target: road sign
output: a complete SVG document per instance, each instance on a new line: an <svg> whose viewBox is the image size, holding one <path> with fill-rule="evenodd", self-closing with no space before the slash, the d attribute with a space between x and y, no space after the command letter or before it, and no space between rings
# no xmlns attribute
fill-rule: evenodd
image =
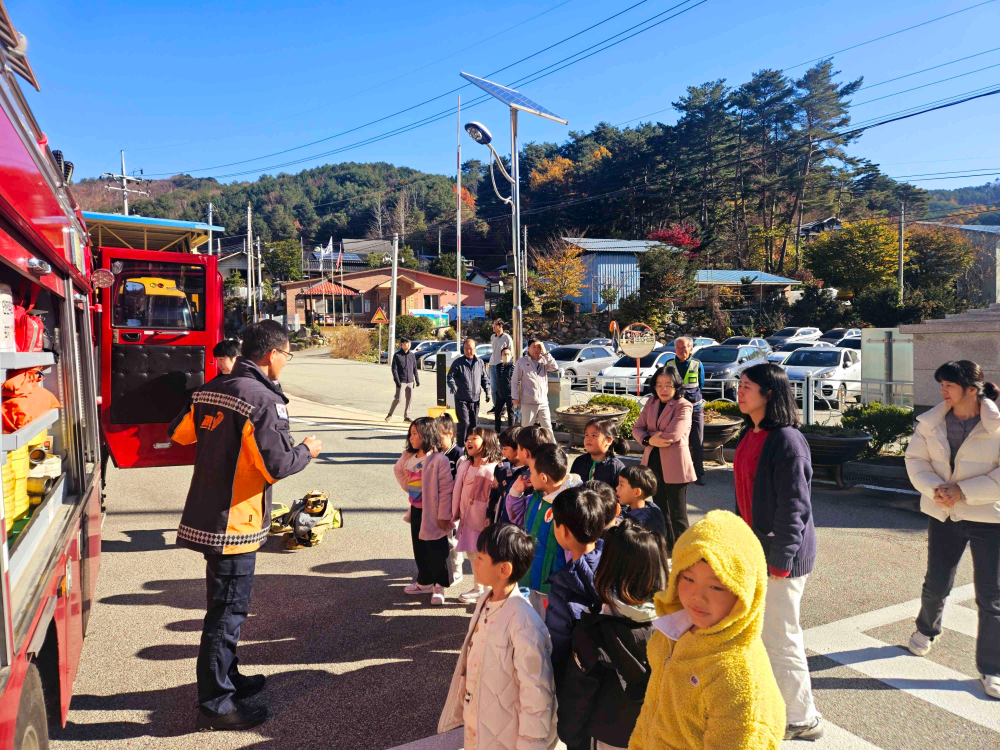
<svg viewBox="0 0 1000 750"><path fill-rule="evenodd" d="M379 324L388 324L389 322L386 315L384 310L380 306L377 311L371 322Z"/></svg>

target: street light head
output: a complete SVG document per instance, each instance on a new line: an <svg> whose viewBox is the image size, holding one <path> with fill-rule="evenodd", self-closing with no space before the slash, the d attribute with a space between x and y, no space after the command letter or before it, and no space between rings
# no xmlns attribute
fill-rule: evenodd
<svg viewBox="0 0 1000 750"><path fill-rule="evenodd" d="M481 123L473 121L465 125L465 128L470 137L478 143L485 146L491 144L492 137L488 129Z"/></svg>

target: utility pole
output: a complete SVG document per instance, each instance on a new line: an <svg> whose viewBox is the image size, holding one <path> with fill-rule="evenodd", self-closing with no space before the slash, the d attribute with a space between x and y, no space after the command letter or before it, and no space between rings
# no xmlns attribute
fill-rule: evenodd
<svg viewBox="0 0 1000 750"><path fill-rule="evenodd" d="M212 239L212 231L213 209L213 205L210 201L207 208L208 218L208 254L211 255L213 254Z"/></svg>
<svg viewBox="0 0 1000 750"><path fill-rule="evenodd" d="M253 310L254 309L253 274L253 261L252 220L252 209L251 204L248 200L247 211L246 245L245 249L247 253L247 300L248 314L251 323L256 321Z"/></svg>
<svg viewBox="0 0 1000 750"><path fill-rule="evenodd" d="M461 195L461 104L459 94L458 99L457 140L457 153L456 194L457 202L456 267L457 286L456 303L456 338L460 351L462 346L461 323L461 309L462 305L461 288L462 267L461 250L461 224L462 218Z"/></svg>
<svg viewBox="0 0 1000 750"><path fill-rule="evenodd" d="M128 201L128 194L130 193L149 197L149 193L141 190L131 190L128 186L128 182L141 183L147 181L143 179L130 176L126 174L124 150L121 150L121 174L106 173L102 174L102 178L115 181L119 185L114 187L105 185L105 189L112 191L119 191L122 193L123 207L123 215L129 216Z"/></svg>
<svg viewBox="0 0 1000 750"><path fill-rule="evenodd" d="M263 276L262 271L262 257L261 252L260 237L256 237L256 255L255 266L257 275L256 282L255 313L259 313L262 303Z"/></svg>
<svg viewBox="0 0 1000 750"><path fill-rule="evenodd" d="M439 258L441 255L441 251L442 231L440 227L439 226L438 233L438 250L437 254Z"/></svg>
<svg viewBox="0 0 1000 750"><path fill-rule="evenodd" d="M387 348L390 359L394 350L395 342L397 307L396 301L397 293L398 261L398 233L394 233L392 243L392 263L391 278L390 301L389 332Z"/></svg>
<svg viewBox="0 0 1000 750"><path fill-rule="evenodd" d="M900 206L899 233L898 270L898 303L901 307L903 303L904 289L904 255L905 233L905 201L901 201Z"/></svg>

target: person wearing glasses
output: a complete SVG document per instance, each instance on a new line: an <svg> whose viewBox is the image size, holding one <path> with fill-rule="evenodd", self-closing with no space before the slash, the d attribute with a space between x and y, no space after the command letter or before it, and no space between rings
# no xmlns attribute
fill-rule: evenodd
<svg viewBox="0 0 1000 750"><path fill-rule="evenodd" d="M252 706L242 701L264 690L265 676L240 674L236 652L241 626L246 619L253 586L256 551L266 540L271 524L271 486L279 480L301 471L321 452L321 441L313 434L295 446L290 434L287 403L278 381L285 364L292 358L288 336L282 325L269 319L246 327L240 355L229 376L213 379L192 394L190 405L170 426L171 440L184 445L197 444L194 471L177 534L177 544L205 555L208 599L196 669L199 709L195 722L197 730L241 730L262 724L269 716L266 706Z"/></svg>

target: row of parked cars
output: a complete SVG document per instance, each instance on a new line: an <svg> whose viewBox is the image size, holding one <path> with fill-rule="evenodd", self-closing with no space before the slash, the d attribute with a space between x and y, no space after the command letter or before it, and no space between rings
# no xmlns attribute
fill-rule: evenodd
<svg viewBox="0 0 1000 750"><path fill-rule="evenodd" d="M705 371L705 393L708 398L734 398L734 385L743 370L762 361L769 361L784 367L799 394L808 373L818 380L817 395L842 402L848 398L860 396L860 363L861 329L833 329L824 333L820 329L808 327L787 327L768 338L731 337L721 343L709 338L696 338L694 342L695 357L703 364ZM675 357L673 342L656 349L637 363L633 357L622 357L598 374L597 383L599 389L607 393L627 393L648 392L648 378L659 368Z"/></svg>

